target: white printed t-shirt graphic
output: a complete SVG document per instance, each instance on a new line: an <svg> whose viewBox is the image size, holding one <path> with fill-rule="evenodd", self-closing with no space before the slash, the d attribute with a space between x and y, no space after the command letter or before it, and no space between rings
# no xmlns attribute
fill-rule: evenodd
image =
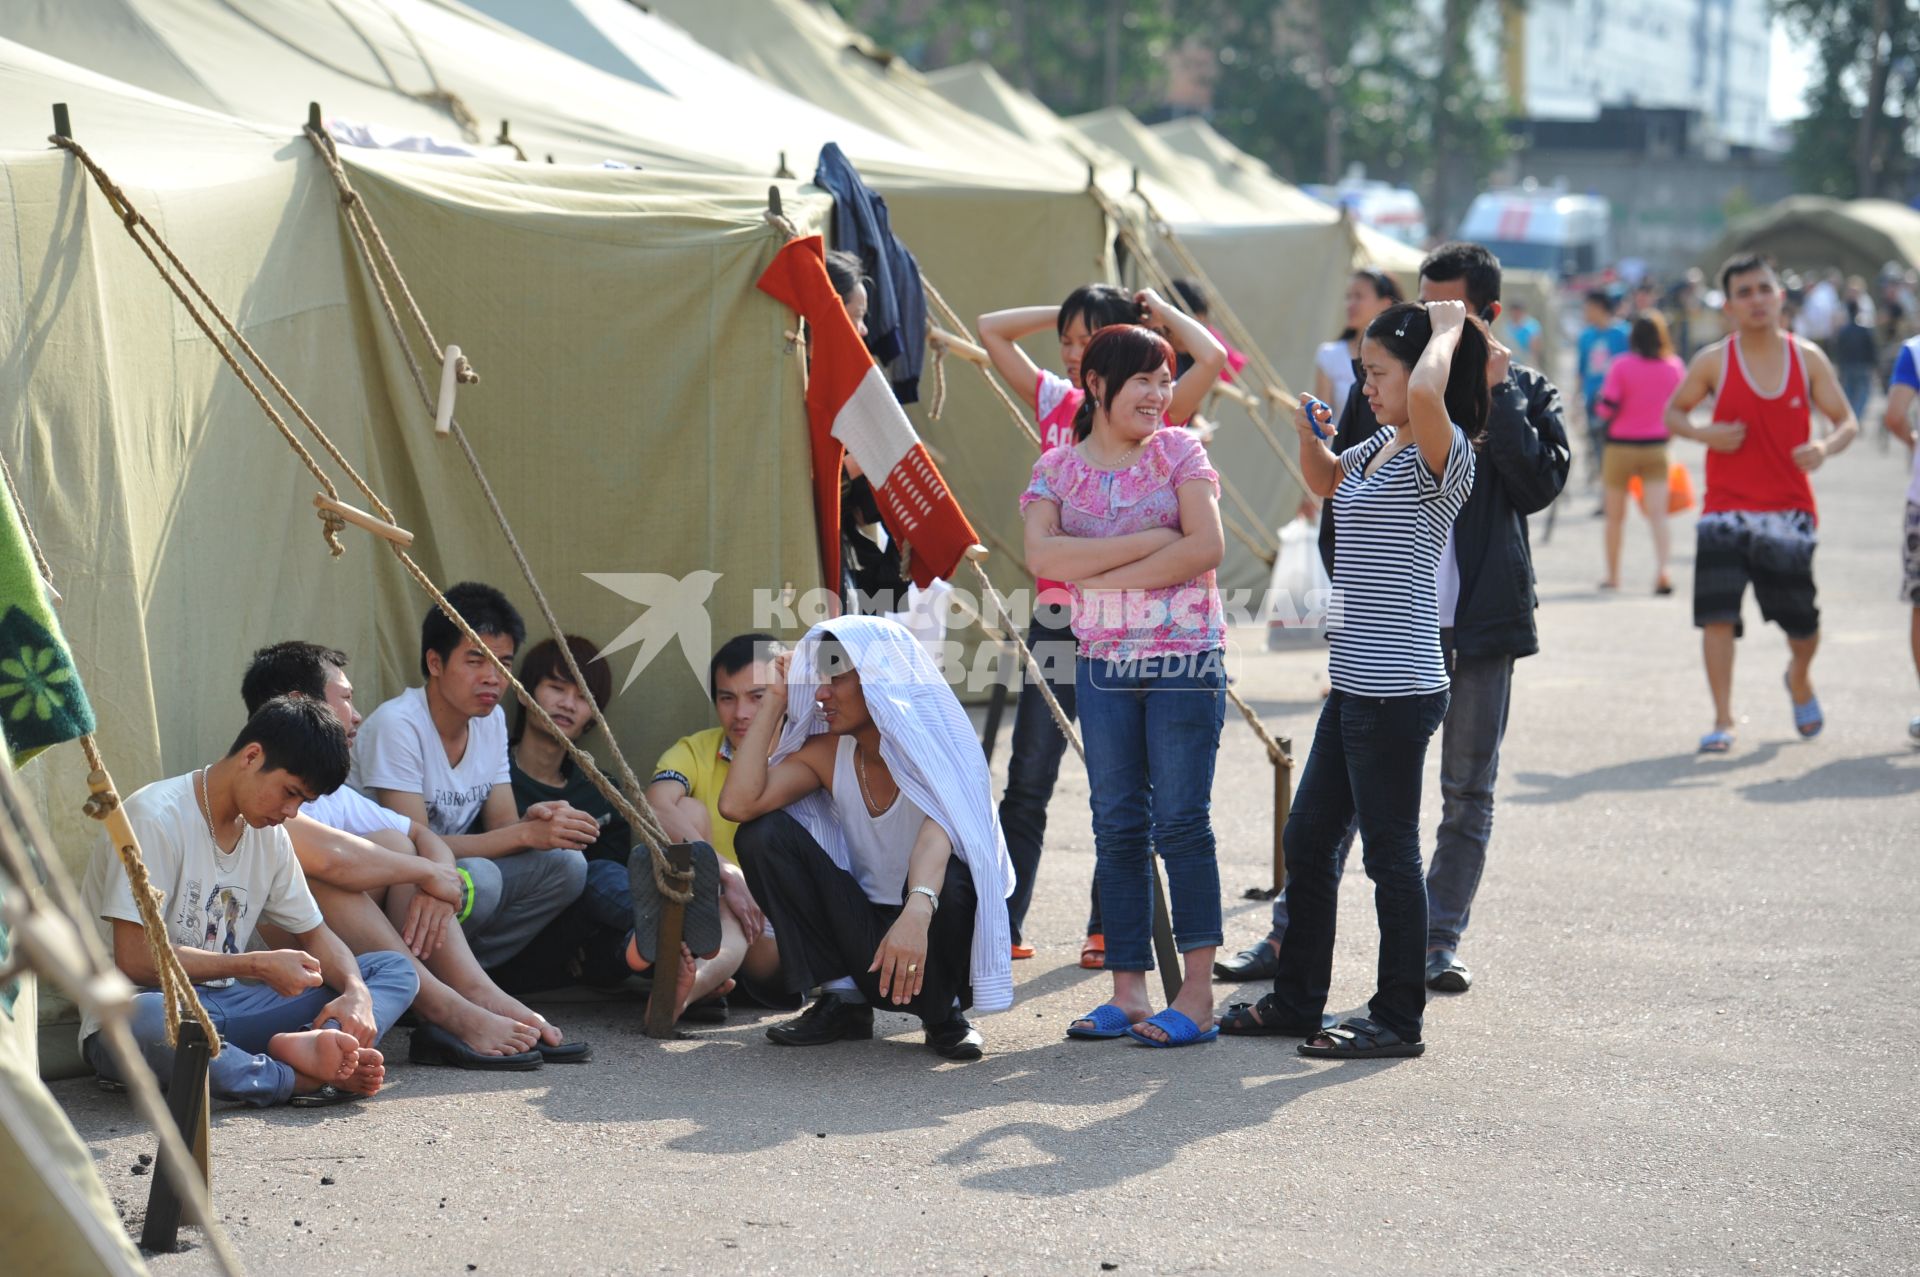
<svg viewBox="0 0 1920 1277"><path fill-rule="evenodd" d="M379 788L421 794L427 807L429 829L442 836L467 834L494 785L509 783L508 736L504 710L498 705L487 715L469 720L467 747L458 765L450 763L428 708L424 688L410 688L376 708L358 730L349 782L364 794Z"/></svg>
<svg viewBox="0 0 1920 1277"><path fill-rule="evenodd" d="M173 945L226 954L244 953L257 925L264 920L298 936L321 925L323 920L284 829L245 826L232 853L217 851L189 773L145 786L127 798L124 805L154 886L163 893L162 918ZM111 919L141 924L141 917L119 858L103 841L90 857L82 897L110 953L113 947ZM81 1043L99 1028L98 1020L88 1016L81 1025ZM214 987L232 984L231 978L199 982Z"/></svg>

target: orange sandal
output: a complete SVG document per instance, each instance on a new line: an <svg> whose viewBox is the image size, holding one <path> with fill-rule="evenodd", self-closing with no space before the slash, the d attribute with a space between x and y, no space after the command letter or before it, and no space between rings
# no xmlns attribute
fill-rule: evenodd
<svg viewBox="0 0 1920 1277"><path fill-rule="evenodd" d="M1103 970L1105 963L1105 943L1103 934L1095 933L1088 935L1080 955L1079 964L1081 968L1091 970Z"/></svg>

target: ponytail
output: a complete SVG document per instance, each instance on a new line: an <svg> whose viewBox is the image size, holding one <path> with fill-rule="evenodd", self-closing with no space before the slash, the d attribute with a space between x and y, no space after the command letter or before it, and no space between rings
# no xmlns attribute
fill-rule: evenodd
<svg viewBox="0 0 1920 1277"><path fill-rule="evenodd" d="M1094 396L1089 392L1084 392L1081 400L1076 409L1072 423L1073 435L1076 443L1083 442L1090 436L1094 418Z"/></svg>

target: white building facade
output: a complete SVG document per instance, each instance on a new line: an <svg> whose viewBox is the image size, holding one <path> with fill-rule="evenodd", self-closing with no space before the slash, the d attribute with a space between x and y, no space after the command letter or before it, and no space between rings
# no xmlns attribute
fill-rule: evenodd
<svg viewBox="0 0 1920 1277"><path fill-rule="evenodd" d="M1501 42L1518 37L1524 55L1518 67L1507 64L1528 117L1573 120L1595 118L1601 106L1686 107L1698 110L1721 142L1737 146L1770 147L1776 141L1768 109L1770 18L1766 0L1526 0L1506 25Z"/></svg>

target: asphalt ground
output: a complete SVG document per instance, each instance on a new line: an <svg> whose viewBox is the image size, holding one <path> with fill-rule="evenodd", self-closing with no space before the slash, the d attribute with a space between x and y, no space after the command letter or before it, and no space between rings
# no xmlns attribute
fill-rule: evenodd
<svg viewBox="0 0 1920 1277"><path fill-rule="evenodd" d="M405 1030L389 1034L390 1089L374 1101L333 1110L220 1111L214 1119L215 1202L251 1270L262 1273L1059 1272L1893 1273L1920 1270L1920 1095L1915 1069L1920 760L1904 733L1920 702L1896 585L1905 455L1864 441L1817 476L1824 517L1817 569L1826 634L1814 675L1829 725L1816 741L1797 739L1780 682L1786 643L1749 609L1735 687L1741 739L1727 757L1695 756L1711 714L1690 617L1691 515L1676 523L1676 596L1655 599L1645 525L1630 525L1622 594L1599 595L1600 530L1591 493L1574 484L1537 556L1543 653L1519 664L1488 868L1461 953L1477 983L1429 1007L1426 1057L1399 1062L1310 1063L1286 1039L1230 1040L1176 1052L1062 1039L1068 1020L1104 999L1109 981L1076 965L1093 856L1084 771L1069 754L1057 796L1014 1009L981 1019L990 1053L977 1064L945 1063L922 1047L917 1021L882 1013L877 1040L805 1050L775 1048L751 1015L672 1043L643 1038L636 1003L552 1003L546 1010L596 1049L591 1064L493 1076L406 1065ZM1230 951L1264 934L1268 906L1237 897L1271 876L1271 770L1253 736L1230 713L1214 792ZM124 1101L79 1080L56 1085L136 1235L150 1179L131 1170L152 1145ZM1237 633L1242 694L1304 749L1320 704L1324 650L1267 653L1253 631ZM1356 869L1342 895L1333 1010L1359 1009L1369 995L1377 945L1368 886ZM152 1262L161 1275L205 1271L206 1252L189 1229L187 1251ZM1437 746L1429 755L1426 829L1437 823ZM1218 985L1220 1005L1261 991ZM1699 449L1679 444L1698 481Z"/></svg>

